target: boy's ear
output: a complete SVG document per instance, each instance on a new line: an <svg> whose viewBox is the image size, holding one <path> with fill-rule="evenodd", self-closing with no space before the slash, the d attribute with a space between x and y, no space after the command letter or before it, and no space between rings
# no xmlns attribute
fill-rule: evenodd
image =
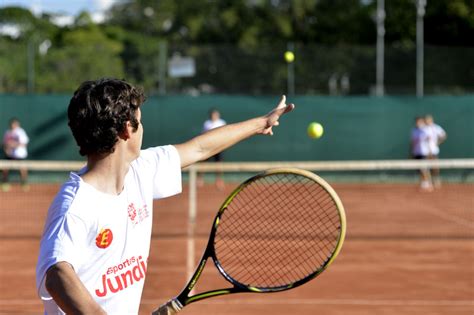
<svg viewBox="0 0 474 315"><path fill-rule="evenodd" d="M121 139L125 140L128 140L131 136L132 131L133 133L133 128L130 122L131 121L127 121L124 130L118 135Z"/></svg>

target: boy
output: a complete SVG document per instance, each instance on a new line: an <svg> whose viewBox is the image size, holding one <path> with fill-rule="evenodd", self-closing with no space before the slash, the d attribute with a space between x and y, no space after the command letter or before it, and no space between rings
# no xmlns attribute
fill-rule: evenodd
<svg viewBox="0 0 474 315"><path fill-rule="evenodd" d="M272 127L277 126L279 117L293 109L293 104L286 105L284 95L276 108L266 115L239 123L227 125L198 136L182 144L157 147L141 150L143 130L140 107L144 100L143 92L124 81L113 79L102 79L95 81L87 81L82 84L71 99L68 110L69 125L82 155L87 156L87 166L77 173L71 173L70 179L61 188L49 210L41 243L37 269L37 285L39 294L43 301L46 314L137 314L146 273L152 226L152 202L154 198L164 198L181 192L181 168L208 158L246 138L256 134L273 135Z"/></svg>

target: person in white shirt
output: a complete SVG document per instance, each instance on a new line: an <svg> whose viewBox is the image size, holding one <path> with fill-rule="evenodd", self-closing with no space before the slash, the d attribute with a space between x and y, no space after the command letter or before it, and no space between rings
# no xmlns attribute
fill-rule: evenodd
<svg viewBox="0 0 474 315"><path fill-rule="evenodd" d="M428 158L431 159L437 159L440 152L439 146L447 139L447 135L444 129L440 126L435 123L432 115L429 114L424 117L425 123L424 131L428 134L428 147L429 151ZM435 187L439 188L441 185L440 175L439 168L431 168L431 176L434 186Z"/></svg>
<svg viewBox="0 0 474 315"><path fill-rule="evenodd" d="M209 113L209 118L203 123L202 134L210 130L226 125L226 121L222 119L219 111L215 108L211 108L208 113ZM222 178L222 172L217 172L216 174L215 183L218 189L222 190L225 186L224 182ZM208 161L212 161L218 163L223 161L223 152L219 152L213 156L208 159ZM204 182L201 174L198 178L198 183L201 187Z"/></svg>
<svg viewBox="0 0 474 315"><path fill-rule="evenodd" d="M427 159L429 155L429 137L425 129L424 130L425 124L424 118L420 116L415 118L415 126L411 132L411 154L414 159ZM424 168L420 170L420 186L422 190L427 191L432 191L433 187L432 186L429 169Z"/></svg>
<svg viewBox="0 0 474 315"><path fill-rule="evenodd" d="M21 128L20 121L16 118L12 118L9 122L9 129L5 133L3 139L3 147L4 153L7 159L12 160L22 160L26 159L28 155L27 146L29 142L29 138L27 134L23 128ZM22 185L26 185L28 173L27 169L20 169L20 177ZM3 188L8 190L8 180L9 170L4 168L3 173Z"/></svg>
<svg viewBox="0 0 474 315"><path fill-rule="evenodd" d="M209 131L181 144L162 146L141 150L143 131L140 108L145 99L142 91L122 80L111 79L84 82L74 94L68 108L69 125L79 148L80 154L87 157L87 165L77 173L71 173L70 178L60 189L49 209L41 242L36 272L37 289L47 314L137 314L146 274L150 243L153 211L152 206L153 199L164 198L181 192L181 169L198 161L204 160L248 137L259 134L273 135L272 127L277 126L280 116L293 110L294 104L287 104L284 95L274 110L263 116Z"/></svg>
<svg viewBox="0 0 474 315"><path fill-rule="evenodd" d="M208 119L204 122L202 131L203 133L216 128L226 125L226 121L222 119L219 111L215 108L211 108L209 111L209 119Z"/></svg>

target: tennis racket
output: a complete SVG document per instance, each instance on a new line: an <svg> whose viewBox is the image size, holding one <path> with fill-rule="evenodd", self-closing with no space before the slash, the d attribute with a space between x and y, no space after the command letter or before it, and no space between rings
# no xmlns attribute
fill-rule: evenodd
<svg viewBox="0 0 474 315"><path fill-rule="evenodd" d="M208 298L227 294L247 292L262 293L283 291L297 287L318 276L334 261L342 246L346 229L346 221L343 206L336 193L326 181L311 172L292 168L283 168L266 171L247 180L234 190L221 206L214 220L206 249L192 277L179 295L165 303L152 313L156 315L168 315L175 314L188 304ZM206 264L211 258L220 273L232 286L226 288L209 291L190 296Z"/></svg>

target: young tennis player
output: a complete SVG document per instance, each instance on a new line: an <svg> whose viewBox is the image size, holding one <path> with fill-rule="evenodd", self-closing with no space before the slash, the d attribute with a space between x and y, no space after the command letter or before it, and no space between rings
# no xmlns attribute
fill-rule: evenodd
<svg viewBox="0 0 474 315"><path fill-rule="evenodd" d="M423 117L420 116L415 118L415 126L411 132L411 151L413 159L425 160L429 155L429 136L425 129L425 122ZM433 190L429 169L423 168L419 170L420 174L420 190L429 192Z"/></svg>
<svg viewBox="0 0 474 315"><path fill-rule="evenodd" d="M152 202L154 198L164 198L181 192L181 168L210 157L244 139L257 134L272 135L272 127L277 126L280 116L291 111L295 105L285 103L284 95L276 108L266 115L235 124L230 124L210 131L181 144L162 146L141 150L143 132L140 107L144 101L143 92L124 81L113 79L103 79L84 82L74 94L68 108L69 125L82 155L87 156L87 165L77 173L71 173L69 180L63 185L50 206L41 242L36 274L38 292L43 302L46 314L137 314L145 278L150 245L152 222Z"/></svg>
<svg viewBox="0 0 474 315"><path fill-rule="evenodd" d="M425 124L424 130L428 135L428 144L429 152L428 159L432 159L437 160L440 152L440 146L447 138L447 133L442 127L435 123L432 115L428 114L424 116ZM430 170L431 174L432 183L435 188L441 188L441 183L440 172L439 168L435 167Z"/></svg>

